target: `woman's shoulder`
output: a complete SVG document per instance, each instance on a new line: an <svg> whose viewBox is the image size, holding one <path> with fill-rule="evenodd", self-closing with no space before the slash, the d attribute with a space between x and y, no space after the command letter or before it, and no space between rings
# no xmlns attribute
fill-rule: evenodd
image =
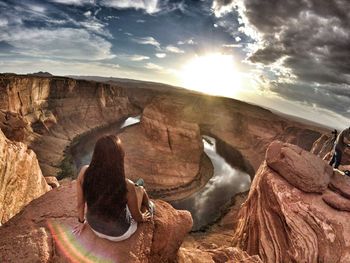
<svg viewBox="0 0 350 263"><path fill-rule="evenodd" d="M82 184L84 180L85 173L87 169L89 166L90 165L84 165L80 170L80 171L77 178L78 183Z"/></svg>
<svg viewBox="0 0 350 263"><path fill-rule="evenodd" d="M135 183L129 179L127 178L125 179L128 192L132 191L132 189L133 191L135 187Z"/></svg>

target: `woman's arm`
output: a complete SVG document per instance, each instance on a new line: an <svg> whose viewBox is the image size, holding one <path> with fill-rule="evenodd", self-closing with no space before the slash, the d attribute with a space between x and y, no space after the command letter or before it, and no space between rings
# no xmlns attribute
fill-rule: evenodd
<svg viewBox="0 0 350 263"><path fill-rule="evenodd" d="M81 223L82 222L84 221L85 205L85 199L83 193L83 188L84 176L86 171L88 167L88 165L87 165L83 167L82 167L79 173L77 180L77 203L78 219Z"/></svg>
<svg viewBox="0 0 350 263"><path fill-rule="evenodd" d="M83 230L84 230L85 226L85 199L83 193L83 188L84 176L88 167L87 165L83 167L82 167L80 171L78 176L76 185L77 187L77 203L78 219L79 223L74 227L73 232L76 235L80 235Z"/></svg>
<svg viewBox="0 0 350 263"><path fill-rule="evenodd" d="M136 192L136 187L132 181L126 180L128 193L127 194L127 204L129 208L131 215L133 219L140 223L148 221L151 217L150 213L148 211L144 213L141 212L141 206L142 200L138 200L143 197L138 196Z"/></svg>

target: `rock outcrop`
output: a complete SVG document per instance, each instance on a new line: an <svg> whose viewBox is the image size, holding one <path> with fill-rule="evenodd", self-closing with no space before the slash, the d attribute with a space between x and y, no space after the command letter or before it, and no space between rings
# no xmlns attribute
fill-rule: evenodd
<svg viewBox="0 0 350 263"><path fill-rule="evenodd" d="M209 158L203 153L203 144L200 131L198 124L182 120L182 105L176 104L176 100L169 104L166 99L161 97L155 99L149 104L144 109L140 124L126 129L120 136L126 153L125 162L126 175L135 180L142 177L145 181L150 192L153 196L157 196L167 200L178 199L186 197L201 187L209 180L213 173L213 168Z"/></svg>
<svg viewBox="0 0 350 263"><path fill-rule="evenodd" d="M101 262L171 262L176 258L177 252L184 237L192 227L192 219L189 212L176 210L163 201L155 200L156 212L152 222L140 224L136 233L127 240L120 242L113 242L99 238L87 227L79 237L73 236L71 232L77 222L76 211L76 190L75 181L54 189L48 193L32 202L19 214L13 218L0 228L0 262Z"/></svg>
<svg viewBox="0 0 350 263"><path fill-rule="evenodd" d="M39 166L38 161L34 152L28 148L25 144L8 140L0 129L0 225L4 224L8 220L15 215L32 200L39 197L51 189L51 187L46 183Z"/></svg>
<svg viewBox="0 0 350 263"><path fill-rule="evenodd" d="M309 152L303 150L297 146L277 141L271 143L266 153L266 164L294 186L306 192L317 193L322 193L326 190L333 172L333 169L325 162L320 162L318 157Z"/></svg>
<svg viewBox="0 0 350 263"><path fill-rule="evenodd" d="M350 227L348 207L348 198L344 195L325 187L331 175L331 188L342 188L340 192L348 192L347 186L350 182L350 178L346 177L339 178L340 175L332 172L325 168L326 162L292 145L275 142L270 145L266 155L266 160L260 167L255 177L247 200L243 205L239 213L239 218L233 241L233 245L238 247L252 255L259 255L263 262L348 262L350 258L350 237L349 233ZM340 181L344 182L344 186L339 186Z"/></svg>

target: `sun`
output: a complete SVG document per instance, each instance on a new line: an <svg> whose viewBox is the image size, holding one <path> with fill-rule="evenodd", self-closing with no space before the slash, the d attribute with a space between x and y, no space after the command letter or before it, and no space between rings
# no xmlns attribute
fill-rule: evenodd
<svg viewBox="0 0 350 263"><path fill-rule="evenodd" d="M184 65L180 72L180 78L184 87L209 94L233 97L241 90L241 79L240 74L236 67L232 55L214 54L208 54L201 56L197 56Z"/></svg>

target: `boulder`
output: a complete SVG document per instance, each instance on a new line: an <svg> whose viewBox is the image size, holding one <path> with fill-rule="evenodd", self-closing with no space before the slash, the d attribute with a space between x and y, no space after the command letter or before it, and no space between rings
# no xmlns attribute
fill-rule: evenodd
<svg viewBox="0 0 350 263"><path fill-rule="evenodd" d="M278 141L274 141L270 145L266 153L266 164L294 186L306 192L310 192L321 193L325 191L330 181L333 171L333 169L324 161L315 155L300 148L294 145Z"/></svg>
<svg viewBox="0 0 350 263"><path fill-rule="evenodd" d="M330 200L326 194L322 196L318 192L324 191L326 183L329 179L328 169L324 168L322 160L302 150L296 146L274 142L267 151L267 161L261 165L252 183L248 198L240 210L232 244L245 251L250 255L259 255L262 261L267 263L286 262L350 262L350 229L349 212L336 210L324 202L324 198ZM315 176L323 183L316 182L310 177ZM331 199L335 200L333 195ZM311 184L315 183L316 187Z"/></svg>
<svg viewBox="0 0 350 263"><path fill-rule="evenodd" d="M19 142L13 142L7 139L0 128L0 208L0 225L3 224L20 211L25 206L34 199L39 197L51 189L51 187L46 183L39 166L35 153L24 144Z"/></svg>
<svg viewBox="0 0 350 263"><path fill-rule="evenodd" d="M71 231L77 223L76 198L76 187L75 182L64 184L32 202L19 214L13 218L0 228L0 262L170 262L175 260L178 250L185 236L190 230L192 226L192 218L189 212L176 210L166 202L155 200L156 212L152 222L139 224L136 232L127 240L120 242L113 242L97 237L91 230L88 225L79 237L74 236Z"/></svg>

